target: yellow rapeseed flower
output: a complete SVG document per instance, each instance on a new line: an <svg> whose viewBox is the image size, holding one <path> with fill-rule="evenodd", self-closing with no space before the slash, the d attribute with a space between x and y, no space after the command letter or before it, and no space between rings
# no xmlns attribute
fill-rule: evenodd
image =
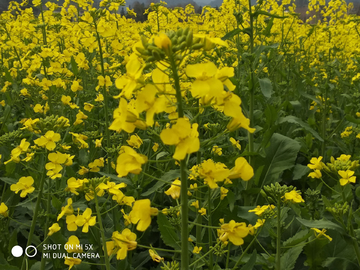
<svg viewBox="0 0 360 270"><path fill-rule="evenodd" d="M165 190L165 194L170 196L174 199L176 199L180 198L181 185L181 181L179 179L175 179L177 180L174 180L170 188L166 191Z"/></svg>
<svg viewBox="0 0 360 270"><path fill-rule="evenodd" d="M149 199L143 199L141 200L135 201L133 208L129 215L130 218L132 223L137 225L136 229L139 231L144 231L150 226L151 220L151 216L156 216L158 213L158 209L150 207L151 203Z"/></svg>
<svg viewBox="0 0 360 270"><path fill-rule="evenodd" d="M17 194L20 190L21 192L20 197L24 198L27 194L32 193L35 189L36 188L32 186L34 182L34 179L30 176L26 177L21 177L17 183L10 186L10 190L15 192Z"/></svg>

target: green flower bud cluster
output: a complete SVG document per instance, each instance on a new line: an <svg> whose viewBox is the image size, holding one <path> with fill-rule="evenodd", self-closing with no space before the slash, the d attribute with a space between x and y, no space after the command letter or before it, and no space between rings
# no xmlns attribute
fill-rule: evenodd
<svg viewBox="0 0 360 270"><path fill-rule="evenodd" d="M326 207L326 210L333 214L335 216L339 218L341 218L346 214L349 209L349 206L347 202L346 202L342 204L338 203L335 203L334 207Z"/></svg>
<svg viewBox="0 0 360 270"><path fill-rule="evenodd" d="M219 256L223 256L228 252L227 247L228 244L221 241L222 240L217 239L218 244L220 242L222 243L220 244L215 246L213 250L213 252L216 256L221 257Z"/></svg>
<svg viewBox="0 0 360 270"><path fill-rule="evenodd" d="M166 266L161 266L160 268L163 270L179 270L179 262L174 261L172 262L168 262L167 261Z"/></svg>
<svg viewBox="0 0 360 270"><path fill-rule="evenodd" d="M313 190L309 189L304 193L305 197L306 207L308 208L309 212L314 219L318 219L319 217L319 210L323 204L321 197L321 192L318 190Z"/></svg>
<svg viewBox="0 0 360 270"><path fill-rule="evenodd" d="M54 127L59 128L64 128L66 123L66 120L58 120L60 116L52 115L47 117L43 119L40 118L38 122L35 124L35 128L33 125L33 127L35 130L37 126L42 132L46 133L48 131L54 131Z"/></svg>
<svg viewBox="0 0 360 270"><path fill-rule="evenodd" d="M181 221L180 212L180 207L178 206L174 207L170 207L167 211L167 214L166 214L171 225L176 227L180 226Z"/></svg>
<svg viewBox="0 0 360 270"><path fill-rule="evenodd" d="M269 203L276 204L277 204L278 200L282 198L285 194L286 193L297 189L292 186L287 186L285 185L281 186L277 181L277 183L266 186L265 185L261 191L260 190L261 195L269 201Z"/></svg>
<svg viewBox="0 0 360 270"><path fill-rule="evenodd" d="M93 187L90 189L94 190L98 185L102 183L107 183L105 182L110 181L110 178L108 177L104 176L99 178L99 177L87 179L89 180L89 187ZM96 192L100 191L97 188Z"/></svg>
<svg viewBox="0 0 360 270"><path fill-rule="evenodd" d="M172 31L154 38L153 43L149 43L147 39L143 35L141 38L143 48L136 48L146 62L149 63L156 61L161 61L163 60L172 53L172 54L176 55L177 53L186 51L187 49L192 50L197 50L201 49L204 45L198 37L194 39L192 30L188 28L184 29L180 29L177 31Z"/></svg>
<svg viewBox="0 0 360 270"><path fill-rule="evenodd" d="M1 136L0 137L0 146L7 145L8 145L12 142L19 138L22 138L23 133L22 130L16 130L5 134Z"/></svg>
<svg viewBox="0 0 360 270"><path fill-rule="evenodd" d="M101 138L101 133L97 130L95 131L84 131L82 134L88 137L88 139L92 140L95 139L99 139L100 136Z"/></svg>
<svg viewBox="0 0 360 270"><path fill-rule="evenodd" d="M355 169L359 167L359 162L358 160L354 161L351 161L350 159L346 161L337 159L335 161L334 157L331 157L331 163L327 163L328 168L333 172L337 174L338 171L340 170L347 171L345 170L350 170L354 171Z"/></svg>

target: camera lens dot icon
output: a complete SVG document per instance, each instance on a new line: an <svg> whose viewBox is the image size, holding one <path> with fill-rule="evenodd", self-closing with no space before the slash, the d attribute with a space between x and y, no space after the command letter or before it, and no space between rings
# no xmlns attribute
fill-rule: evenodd
<svg viewBox="0 0 360 270"><path fill-rule="evenodd" d="M11 252L14 257L18 257L22 256L23 252L23 248L21 246L17 245L15 246L11 249Z"/></svg>

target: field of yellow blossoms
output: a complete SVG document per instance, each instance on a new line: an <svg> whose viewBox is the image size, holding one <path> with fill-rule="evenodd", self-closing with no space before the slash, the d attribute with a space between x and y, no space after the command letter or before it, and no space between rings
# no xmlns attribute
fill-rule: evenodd
<svg viewBox="0 0 360 270"><path fill-rule="evenodd" d="M270 269L279 270L360 269L360 188L358 183L360 148L360 17L350 14L354 6L342 0L310 0L307 21L300 20L294 3L290 1L260 0L253 6L248 0L225 0L219 10L205 6L201 14L196 14L194 7L168 9L165 2L154 3L146 10L148 21L141 23L118 13L124 0L103 0L98 8L93 7L93 0L65 0L62 5L44 0L34 0L21 3L12 2L7 10L0 15L0 263L1 269L40 269L203 270ZM131 9L128 15L137 16ZM34 16L34 8L41 12Z"/></svg>

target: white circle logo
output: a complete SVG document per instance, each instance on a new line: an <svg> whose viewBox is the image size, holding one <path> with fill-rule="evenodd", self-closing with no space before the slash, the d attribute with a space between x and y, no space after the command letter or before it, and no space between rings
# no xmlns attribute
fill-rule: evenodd
<svg viewBox="0 0 360 270"><path fill-rule="evenodd" d="M37 248L35 246L31 245L29 246L25 249L25 253L28 257L32 258L30 257L35 257L37 253ZM29 248L33 248L35 252L33 253L35 254L29 255L27 252Z"/></svg>
<svg viewBox="0 0 360 270"><path fill-rule="evenodd" d="M21 246L17 245L15 246L11 249L11 253L14 257L18 257L22 256L23 252L23 248Z"/></svg>

